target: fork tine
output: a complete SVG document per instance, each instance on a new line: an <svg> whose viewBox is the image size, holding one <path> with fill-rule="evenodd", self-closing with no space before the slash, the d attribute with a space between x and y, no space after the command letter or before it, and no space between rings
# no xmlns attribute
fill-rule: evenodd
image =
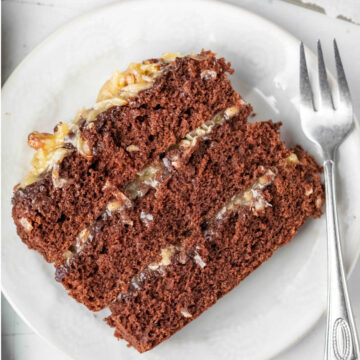
<svg viewBox="0 0 360 360"><path fill-rule="evenodd" d="M321 106L324 106L334 108L332 98L331 92L328 81L326 69L323 56L320 40L319 39L317 44L318 56L318 63L319 81L321 96Z"/></svg>
<svg viewBox="0 0 360 360"><path fill-rule="evenodd" d="M304 47L303 42L301 42L300 49L300 80L299 78L300 86L300 93L301 105L309 108L315 110L313 98L313 94L310 82L309 77L306 61Z"/></svg>
<svg viewBox="0 0 360 360"><path fill-rule="evenodd" d="M348 106L352 104L350 93L345 74L342 63L337 44L335 38L333 42L334 46L335 58L336 63L337 75L340 100L346 102Z"/></svg>

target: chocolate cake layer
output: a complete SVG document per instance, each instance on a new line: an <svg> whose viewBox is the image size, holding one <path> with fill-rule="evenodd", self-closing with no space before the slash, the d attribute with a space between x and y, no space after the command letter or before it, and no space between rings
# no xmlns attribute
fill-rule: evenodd
<svg viewBox="0 0 360 360"><path fill-rule="evenodd" d="M198 316L236 286L242 280L271 256L277 248L289 242L307 218L321 216L320 208L323 203L323 190L318 173L320 170L312 158L297 146L284 160L282 151L273 153L273 160L277 163L276 170L266 179L257 183L252 189L253 196L260 188L255 187L262 183L267 184L263 189L263 198L268 206L250 206L245 192L236 196L224 207L226 211L219 210L217 215L207 219L203 225L203 233L206 240L203 244L204 249L199 247L197 257L190 251L185 256L176 250L172 253L171 262L167 267L162 266L151 272L147 271L138 275L140 281L110 306L112 313L107 320L110 326L116 327L115 336L125 339L140 352L149 350L172 335ZM259 123L251 126L256 134L256 127L263 129L263 137L269 137L269 124ZM260 138L254 137L249 142L257 143ZM259 154L259 167L265 158ZM279 148L283 148L283 144L278 143ZM255 147L251 153L258 152ZM214 191L208 187L209 193Z"/></svg>
<svg viewBox="0 0 360 360"><path fill-rule="evenodd" d="M162 184L132 203L122 211L101 217L93 226L91 241L87 243L80 255L68 264L57 269L57 277L70 292L69 293L92 310L98 310L115 300L119 293L126 293L129 289L129 285L136 274L146 269L149 263L158 261L162 249L181 244L184 253L190 252L203 245L205 240L204 231L207 225L205 220L216 217L217 213L238 193L245 190L269 170L275 173L277 169L291 164L291 157L297 158L279 139L279 123L266 122L251 124L243 124L243 119L235 116L227 122L216 128L208 135L200 138L193 146L170 151L162 160L165 174L162 179ZM306 187L321 190L319 176L310 180ZM301 201L313 201L322 194L314 190L308 197L304 195ZM314 169L309 166L308 172L312 173Z"/></svg>
<svg viewBox="0 0 360 360"><path fill-rule="evenodd" d="M57 277L77 300L82 302L92 310L98 310L107 305L122 291L126 291L131 278L152 260L156 260L161 248L179 243L185 238L190 247L190 236L196 243L201 241L201 224L203 216L223 205L234 192L247 186L260 171L252 157L243 157L249 144L246 140L252 130L243 124L249 113L250 108L243 106L237 109L237 113L220 125L215 126L212 131L205 134L204 126L201 126L201 136L190 144L188 138L179 143L179 147L166 152L159 165L160 169L153 180L155 186L149 188L147 193L131 201L133 187L125 187L124 195L128 197L129 206L109 214L108 210L88 229L91 237L79 255L63 266L57 267ZM269 142L263 151L269 154L273 149ZM212 195L208 189L209 183L217 189ZM221 142L224 138L228 139L225 145ZM233 152L235 147L239 147L238 151ZM224 112L228 112L233 108L229 108Z"/></svg>
<svg viewBox="0 0 360 360"><path fill-rule="evenodd" d="M196 56L179 57L163 67L161 75L157 77L151 87L128 99L128 103L122 106L114 106L96 116L90 123L82 119L78 120L78 133L69 132L61 146L66 154L60 162L40 175L37 180L24 188L20 187L15 191L13 202L13 216L19 235L28 246L40 252L47 261L61 264L66 260L64 256L72 245L78 234L98 217L113 195L114 187L121 190L124 185L136 177L137 173L148 164L158 159L163 152L193 129L200 125L219 111L227 107L243 103L239 95L232 89L225 72L233 72L223 59L216 59L212 53L204 52ZM50 135L33 133L28 142L35 148L41 146L43 139ZM81 140L84 151L75 148L73 139L76 135ZM64 125L60 124L60 129L56 134L62 131Z"/></svg>

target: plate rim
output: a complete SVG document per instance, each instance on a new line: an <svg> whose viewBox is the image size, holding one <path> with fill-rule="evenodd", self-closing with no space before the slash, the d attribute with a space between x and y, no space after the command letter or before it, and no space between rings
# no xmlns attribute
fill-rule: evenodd
<svg viewBox="0 0 360 360"><path fill-rule="evenodd" d="M96 14L110 8L115 8L130 4L139 3L147 3L151 2L161 4L165 0L120 0L120 1L97 7L83 14L78 16L67 22L51 33L31 50L20 62L10 74L2 86L2 100L6 97L7 92L10 91L12 83L18 76L22 69L39 50L55 39L59 35L70 28L75 24L79 23ZM213 6L217 6L243 13L266 24L279 32L293 42L298 42L302 41L280 26L268 19L249 10L245 9L239 5L220 0L183 0L182 3L191 3L195 5L208 5L209 3ZM1 289L4 296L17 314L27 325L30 329L47 343L53 346L70 359L75 359L72 354L67 353L65 349L60 348L57 343L51 340L31 323L23 312L17 308L16 301L11 296L3 284L3 280L1 277ZM314 319L305 330L295 337L283 347L271 355L271 358L275 358L289 349L306 336L314 327L319 321L326 311L326 305ZM360 243L347 270L345 269L347 280L350 277L360 257ZM317 58L317 56L304 44L307 57ZM355 131L360 131L359 121L354 113ZM166 0L167 3L179 3L175 0ZM332 76L332 72L328 73Z"/></svg>

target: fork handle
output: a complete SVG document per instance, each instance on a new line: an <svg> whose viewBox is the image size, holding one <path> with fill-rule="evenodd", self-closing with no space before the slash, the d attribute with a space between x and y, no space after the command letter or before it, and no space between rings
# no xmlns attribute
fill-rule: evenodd
<svg viewBox="0 0 360 360"><path fill-rule="evenodd" d="M348 293L343 263L337 214L335 186L335 163L333 159L324 161L324 167L326 194L326 214L328 250L328 301L327 324L325 360L360 360L359 351L359 345Z"/></svg>

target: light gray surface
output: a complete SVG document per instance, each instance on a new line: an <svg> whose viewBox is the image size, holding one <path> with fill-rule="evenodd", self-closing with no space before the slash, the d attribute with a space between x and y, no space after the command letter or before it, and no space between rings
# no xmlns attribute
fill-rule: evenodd
<svg viewBox="0 0 360 360"><path fill-rule="evenodd" d="M330 18L324 15L307 10L276 0L233 0L228 1L253 11L284 28L298 38L303 40L308 47L315 51L317 38L321 38L325 46L327 56L326 60L330 70L335 72L331 49L331 41L333 37L337 37L353 97L355 113L360 114L360 66L360 49L355 45L360 37L360 27L343 21ZM20 0L2 0L2 83L6 79L23 58L38 44L55 30L72 19L88 11L113 2L112 0L45 0L41 1L33 0L24 1ZM3 360L19 360L68 359L64 355L41 339L29 329L15 313L5 299L3 303L2 324L2 336ZM284 353L276 358L277 360L288 359L321 359L323 350L325 322L322 318L314 329L303 339ZM352 299L356 321L360 323L360 263L358 262L349 283L349 292Z"/></svg>

